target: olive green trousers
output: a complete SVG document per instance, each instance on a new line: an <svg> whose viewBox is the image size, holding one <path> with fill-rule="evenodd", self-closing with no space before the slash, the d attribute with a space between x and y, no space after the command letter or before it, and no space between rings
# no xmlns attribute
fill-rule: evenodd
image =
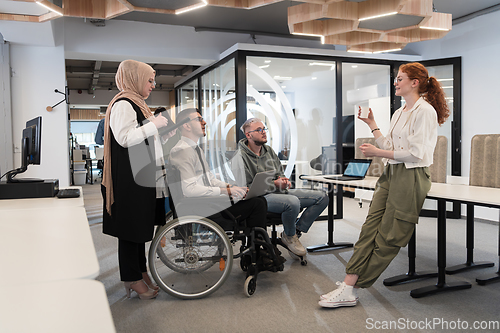
<svg viewBox="0 0 500 333"><path fill-rule="evenodd" d="M371 286L388 266L398 253L401 248L407 245L418 222L418 217L427 194L431 186L429 167L421 167L406 169L404 163L399 164L387 164L382 175L378 179L367 217L362 227L359 238L355 245L353 254L346 267L346 274L355 274L359 276L356 286L366 288Z"/></svg>

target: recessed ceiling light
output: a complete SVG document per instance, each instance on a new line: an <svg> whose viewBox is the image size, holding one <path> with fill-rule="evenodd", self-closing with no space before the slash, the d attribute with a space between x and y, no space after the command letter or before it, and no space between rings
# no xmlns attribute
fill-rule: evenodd
<svg viewBox="0 0 500 333"><path fill-rule="evenodd" d="M316 80L318 78L316 77L312 77L311 80Z"/></svg>
<svg viewBox="0 0 500 333"><path fill-rule="evenodd" d="M268 63L272 62L270 61L272 60L266 60L263 62Z"/></svg>
<svg viewBox="0 0 500 333"><path fill-rule="evenodd" d="M63 13L61 12L62 8L58 7L58 6L51 3L47 1L48 4L45 3L41 0L40 1L36 1L36 3L57 14L61 16L63 16Z"/></svg>
<svg viewBox="0 0 500 333"><path fill-rule="evenodd" d="M175 10L175 14L180 14L197 9L201 8L207 5L207 4L206 0L202 0L202 2L198 4L190 6Z"/></svg>
<svg viewBox="0 0 500 333"><path fill-rule="evenodd" d="M359 66L355 65L350 66L353 68L357 68Z"/></svg>
<svg viewBox="0 0 500 333"><path fill-rule="evenodd" d="M432 27L428 27L420 26L421 29L435 30L442 31L450 31L450 29L442 28Z"/></svg>
<svg viewBox="0 0 500 333"><path fill-rule="evenodd" d="M277 80L285 80L283 81L287 80L291 80L292 78L293 77L288 77L274 76L274 79Z"/></svg>
<svg viewBox="0 0 500 333"><path fill-rule="evenodd" d="M373 16L364 18L360 18L359 21L363 21L372 19L377 18L398 14L398 12L389 12L391 13L387 13Z"/></svg>
<svg viewBox="0 0 500 333"><path fill-rule="evenodd" d="M261 65L263 66L259 66L259 68L264 69L262 68L267 68L271 65Z"/></svg>

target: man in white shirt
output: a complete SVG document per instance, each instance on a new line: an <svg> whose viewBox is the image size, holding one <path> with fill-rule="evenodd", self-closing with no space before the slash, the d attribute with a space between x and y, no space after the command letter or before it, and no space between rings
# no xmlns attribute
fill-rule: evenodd
<svg viewBox="0 0 500 333"><path fill-rule="evenodd" d="M214 197L211 201L218 209L218 211L227 210L233 215L240 218L242 220L246 220L247 227L259 227L266 228L266 224L267 204L264 198L258 197L247 200L242 200L246 194L248 188L244 187L233 186L217 179L213 173L209 171L209 167L203 151L197 144L198 140L206 135L205 130L206 123L200 114L197 109L187 109L178 114L177 119L177 123L189 117L190 121L180 127L182 136L179 142L171 149L169 162L177 168L180 174L180 183L183 197ZM208 216L215 212L213 207L203 207L207 212L204 216ZM200 207L192 207L187 207L188 210L196 211L199 216ZM173 193L174 205L176 200L175 193ZM171 182L169 178L169 187L173 188ZM234 204L233 205L233 201L238 201Z"/></svg>

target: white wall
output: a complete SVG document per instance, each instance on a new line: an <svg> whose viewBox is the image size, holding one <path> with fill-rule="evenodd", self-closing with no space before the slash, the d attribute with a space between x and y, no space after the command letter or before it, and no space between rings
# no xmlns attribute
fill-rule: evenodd
<svg viewBox="0 0 500 333"><path fill-rule="evenodd" d="M500 10L453 26L453 30L440 40L416 43L410 46L414 51L423 55L425 59L444 58L462 56L462 176L469 176L470 164L470 147L472 137L477 134L495 134L500 133L500 105L497 97L500 91L500 82L499 78L500 68L499 56L500 49ZM476 217L498 221L498 209L476 208Z"/></svg>
<svg viewBox="0 0 500 333"><path fill-rule="evenodd" d="M30 165L27 171L18 177L30 177L48 179L59 179L61 186L69 186L69 163L67 105L63 102L51 112L46 112L46 107L54 105L64 97L54 92L55 88L64 91L65 81L64 50L63 46L50 47L11 45L11 60L12 76L11 80L14 154L14 167L20 167L20 149L22 130L25 126L26 121L42 115L42 132L41 165Z"/></svg>

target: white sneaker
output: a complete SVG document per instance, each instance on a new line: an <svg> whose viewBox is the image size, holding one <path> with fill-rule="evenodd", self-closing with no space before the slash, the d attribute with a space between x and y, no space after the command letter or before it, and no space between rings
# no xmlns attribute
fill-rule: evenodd
<svg viewBox="0 0 500 333"><path fill-rule="evenodd" d="M303 245L300 242L296 234L293 236L287 236L283 231L280 236L283 242L288 248L288 250L298 256L305 256L307 252Z"/></svg>
<svg viewBox="0 0 500 333"><path fill-rule="evenodd" d="M355 288L351 286L346 285L345 282L336 282L338 288L326 294L320 296L320 300L318 304L323 307L334 308L348 306L356 306L358 299Z"/></svg>
<svg viewBox="0 0 500 333"><path fill-rule="evenodd" d="M324 294L320 296L320 300L323 300L328 298L331 297L332 294L338 290L336 289L328 293ZM359 300L359 297L357 295L357 289L355 288L353 288L353 293L356 297L356 300ZM336 284L338 286L342 285L343 284L339 281L337 281Z"/></svg>

